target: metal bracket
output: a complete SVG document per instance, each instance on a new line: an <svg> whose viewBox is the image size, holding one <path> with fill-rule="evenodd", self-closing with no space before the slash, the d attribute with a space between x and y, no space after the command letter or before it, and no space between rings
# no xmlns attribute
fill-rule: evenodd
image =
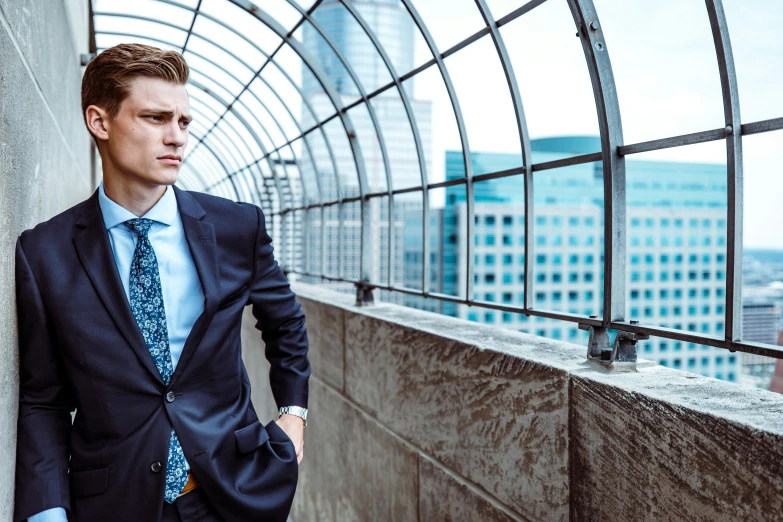
<svg viewBox="0 0 783 522"><path fill-rule="evenodd" d="M623 362L636 363L637 359L637 354L636 345L638 341L649 339L649 335L624 331L620 331L616 336L613 349L611 356L611 362Z"/></svg>
<svg viewBox="0 0 783 522"><path fill-rule="evenodd" d="M364 282L355 282L356 290L356 306L370 306L374 304L374 297L372 292L373 288Z"/></svg>
<svg viewBox="0 0 783 522"><path fill-rule="evenodd" d="M579 324L579 329L588 331L590 335L588 343L587 359L597 362L611 369L621 369L627 371L636 370L637 354L636 345L638 341L648 339L648 335L624 331L618 332L613 343L610 347L608 328L594 326L586 324Z"/></svg>
<svg viewBox="0 0 783 522"><path fill-rule="evenodd" d="M607 328L603 327L599 327L587 324L578 324L579 329L588 331L589 335L587 357L588 359L595 358L601 359L601 355L607 350L611 351L608 332Z"/></svg>

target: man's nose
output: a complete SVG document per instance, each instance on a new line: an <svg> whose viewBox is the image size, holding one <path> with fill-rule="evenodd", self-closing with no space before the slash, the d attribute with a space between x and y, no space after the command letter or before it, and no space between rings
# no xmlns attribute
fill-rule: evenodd
<svg viewBox="0 0 783 522"><path fill-rule="evenodd" d="M187 128L182 128L178 122L173 122L166 126L167 133L165 133L164 140L165 144L175 145L178 147L184 146L187 140L188 132Z"/></svg>

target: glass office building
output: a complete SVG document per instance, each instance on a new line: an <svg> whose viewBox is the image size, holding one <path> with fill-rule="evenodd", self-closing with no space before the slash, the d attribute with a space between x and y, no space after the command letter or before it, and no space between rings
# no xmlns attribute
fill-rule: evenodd
<svg viewBox="0 0 783 522"><path fill-rule="evenodd" d="M722 335L725 295L727 194L726 165L627 160L627 300L626 319L703 334ZM603 298L603 172L600 162L535 172L534 199L534 287L532 307L570 313L601 316ZM467 263L463 260L466 242L474 241L474 299L522 307L524 275L524 179L521 175L474 182L475 201L473 238L466 237L467 206L464 186L447 187L444 208L431 214L431 290L464 298ZM655 338L639 343L640 356L668 366L731 381L739 380L740 354L686 342ZM553 338L585 344L587 334L572 323L446 302L427 303L411 295L405 303L453 316ZM598 137L564 137L532 140L533 164L601 150ZM422 269L416 265L422 218L415 214L406 219L406 284L415 285ZM519 166L518 155L472 152L474 172L499 171ZM446 179L465 176L462 152L446 152Z"/></svg>
<svg viewBox="0 0 783 522"><path fill-rule="evenodd" d="M326 34L320 34L309 22L303 25L303 44L322 66L336 88L340 103L346 106L392 81L385 62L359 24L340 2L325 0L313 14ZM370 193L390 189L387 168L395 189L419 185L421 180L418 156L411 127L400 92L392 88L370 99L369 106L374 112L374 120L366 105L362 104L347 111L360 146ZM343 277L359 278L360 254L361 207L357 201L328 207L324 212L325 233L322 237L320 210L313 210L308 217L310 229L308 233L310 265L314 271L338 275L338 238L342 233L344 241L342 256ZM359 196L356 163L346 133L337 117L322 126L332 150L318 132L311 132L310 148L302 148L301 175L319 180L322 200ZM413 69L414 24L402 5L397 0L373 0L352 4L373 31L385 50L387 58L398 73ZM398 284L402 282L403 230L402 216L405 207L411 203L402 195L395 198L391 228L387 198L374 198L368 202L373 226L372 256L373 280L387 281L390 268ZM335 112L333 103L310 71L304 66L302 82L305 99L302 110L301 126L306 129ZM418 129L426 170L431 170L431 102L414 98L413 81L406 81L404 85ZM326 247L326 266L322 269L318 253L322 238ZM354 286L348 283L331 283L337 289L353 293ZM383 293L382 299L402 303L403 295ZM391 230L394 240L393 257L390 264L388 235ZM308 203L317 203L316 194L307 194ZM339 57L354 67L350 71ZM332 49L326 38L334 44L339 54Z"/></svg>

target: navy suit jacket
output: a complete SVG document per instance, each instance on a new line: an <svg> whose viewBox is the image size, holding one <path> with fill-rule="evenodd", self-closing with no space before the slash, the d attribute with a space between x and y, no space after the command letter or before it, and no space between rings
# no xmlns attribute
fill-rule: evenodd
<svg viewBox="0 0 783 522"><path fill-rule="evenodd" d="M98 190L87 200L21 234L16 244L16 280L20 359L20 390L14 522L58 505L69 509L69 521L160 521L170 429L175 429L192 471L221 516L228 521L284 521L290 510L298 478L298 465L293 442L275 422L261 423L252 405L249 379L241 357L240 331L244 306L250 303L265 345L265 354L270 363L270 387L277 405L307 406L310 370L305 316L274 256L263 213L258 206L173 187L187 240L205 296L205 310L193 326L168 387L163 382L133 316L119 276L98 203Z"/></svg>

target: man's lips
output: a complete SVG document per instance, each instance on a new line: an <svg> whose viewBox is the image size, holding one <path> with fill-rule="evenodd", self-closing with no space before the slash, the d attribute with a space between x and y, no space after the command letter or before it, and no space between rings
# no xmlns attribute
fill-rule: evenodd
<svg viewBox="0 0 783 522"><path fill-rule="evenodd" d="M181 156L177 155L166 155L158 158L158 159L167 164L174 165L179 165L181 162Z"/></svg>

